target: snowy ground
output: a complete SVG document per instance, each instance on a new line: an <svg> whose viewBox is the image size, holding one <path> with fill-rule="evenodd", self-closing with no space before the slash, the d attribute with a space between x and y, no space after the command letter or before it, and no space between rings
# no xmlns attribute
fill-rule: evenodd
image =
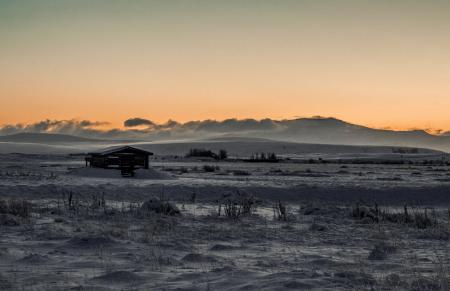
<svg viewBox="0 0 450 291"><path fill-rule="evenodd" d="M23 199L33 203L30 215L0 214L0 290L297 290L449 290L450 251L450 167L446 165L415 163L400 164L300 163L289 161L271 164L155 157L152 170L138 172L136 178L121 178L116 171L83 168L82 158L63 155L26 155L8 154L0 156L0 200ZM140 211L141 203L154 196L176 203L182 215L170 216ZM244 197L255 197L251 213L234 218L224 215L224 205L229 197L236 197L238 192ZM369 217L351 216L357 205L378 206L380 212L389 214L377 216L378 223ZM281 203L286 209L286 219L280 219L273 208ZM409 217L402 221L406 203ZM429 222L424 224L415 217L426 217ZM69 207L69 195L73 199Z"/></svg>

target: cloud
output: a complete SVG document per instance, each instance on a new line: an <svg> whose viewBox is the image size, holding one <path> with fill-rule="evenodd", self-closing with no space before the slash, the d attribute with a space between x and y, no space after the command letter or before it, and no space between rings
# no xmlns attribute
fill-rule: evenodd
<svg viewBox="0 0 450 291"><path fill-rule="evenodd" d="M260 131L277 129L280 126L277 121L269 119L258 120L252 119L247 119L239 120L234 118L232 119L227 119L223 121L210 120L198 121L193 121L185 123L180 127L187 129L198 131L209 132L223 132L221 133L230 132L255 131Z"/></svg>
<svg viewBox="0 0 450 291"><path fill-rule="evenodd" d="M103 130L96 127L108 124L107 122L84 120L52 120L48 119L29 124L10 124L0 127L0 135L12 134L25 132L44 133L54 133L67 134L93 138L116 139L149 139L154 140L166 138L187 137L206 137L224 133L242 133L250 131L263 131L276 129L280 127L279 122L269 119L258 120L252 119L229 119L222 121L213 120L193 121L182 123L169 119L167 122L158 124L148 119L138 117L134 117L123 121L124 129L119 129L115 128L107 130Z"/></svg>
<svg viewBox="0 0 450 291"><path fill-rule="evenodd" d="M100 132L94 128L103 125L108 125L108 122L95 121L83 120L79 121L74 119L70 120L53 120L47 119L35 123L27 124L11 124L0 127L0 134L4 135L7 134L12 134L25 132L40 133L59 133L63 134L84 135L95 132Z"/></svg>
<svg viewBox="0 0 450 291"><path fill-rule="evenodd" d="M159 125L158 128L163 129L173 129L182 125L176 121L169 119L166 123Z"/></svg>
<svg viewBox="0 0 450 291"><path fill-rule="evenodd" d="M334 118L304 118L285 120L264 119L260 120L252 119L237 119L233 118L220 121L214 120L192 121L182 123L172 120L159 124L147 119L135 117L125 120L123 128L106 129L99 127L108 123L99 121L81 120L44 120L29 124L11 124L0 126L0 135L31 132L38 133L53 133L66 134L90 138L110 140L133 140L152 141L174 139L184 139L211 138L225 136L267 138L278 140L283 140L314 143L357 144L388 144L387 139L394 144L403 144L405 138L427 138L431 136L422 131L399 131L373 129L348 123ZM450 133L440 132L440 137L450 136ZM400 139L393 138L401 135Z"/></svg>
<svg viewBox="0 0 450 291"><path fill-rule="evenodd" d="M155 126L156 124L150 120L136 117L137 118L131 118L124 121L124 126L127 127L132 127L143 126L143 125L151 127Z"/></svg>
<svg viewBox="0 0 450 291"><path fill-rule="evenodd" d="M106 125L110 124L109 122L97 121L96 121L83 120L79 122L79 125L82 127L93 127Z"/></svg>

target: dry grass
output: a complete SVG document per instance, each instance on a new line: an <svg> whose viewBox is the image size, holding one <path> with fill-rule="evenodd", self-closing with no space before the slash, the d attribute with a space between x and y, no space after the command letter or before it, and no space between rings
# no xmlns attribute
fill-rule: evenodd
<svg viewBox="0 0 450 291"><path fill-rule="evenodd" d="M402 211L395 211L388 208L379 209L377 204L373 207L365 206L358 204L352 208L352 216L354 219L367 221L373 223L387 223L404 224L411 227L415 227L418 229L426 229L438 227L439 223L436 211L434 208L419 207L413 208L409 208L405 205Z"/></svg>
<svg viewBox="0 0 450 291"><path fill-rule="evenodd" d="M25 200L22 200L10 199L8 200L0 200L0 214L7 214L22 218L28 218L30 217L33 205L29 202Z"/></svg>
<svg viewBox="0 0 450 291"><path fill-rule="evenodd" d="M317 205L317 210L297 220L290 220L289 205L280 201L275 205L276 219L272 220L255 215L257 200L253 197L242 192L225 198L221 203L223 212L221 216L198 216L193 215L173 216L167 215L163 212L150 211L142 213L141 203L119 203L105 200L100 196L72 194L72 201L60 204L60 213L55 212L55 207L41 206L35 205L27 215L34 216L37 212L44 217L61 218L61 223L51 225L55 228L65 228L67 236L91 236L102 235L122 244L134 246L122 260L129 260L141 268L147 268L153 272L169 272L178 271L189 265L181 259L184 255L199 254L220 259L216 262L199 264L199 270L211 275L213 267L220 267L233 256L232 250L247 249L250 257L254 251L260 261L264 250L268 256L275 253L274 248L279 257L263 257L267 262L249 265L254 268L268 265L274 273L284 268L293 272L298 268L307 269L304 264L308 257L302 252L312 247L321 246L326 251L328 247L339 249L335 256L345 255L342 260L356 262L345 267L340 263L326 265L328 261L323 253L315 264L326 262L322 265L313 265L318 270L324 270L350 290L449 290L449 276L448 255L443 254L432 261L432 272L411 274L416 265L411 264L401 271L397 270L381 277L376 275L369 276L371 266L392 263L400 256L418 245L408 244L420 234L443 233L448 227L447 211L440 212L422 209L408 211L408 223L402 216L397 220L384 219L385 212L379 211L380 222L367 225L355 222L346 215L351 209L347 208L338 213L332 206ZM99 256L104 262L107 273L117 270L117 265L110 261L113 255L103 250L99 250ZM426 216L435 226L418 227ZM216 244L221 244L229 249L209 252ZM9 210L9 201L0 203L2 211ZM384 236L373 236L379 225ZM402 244L392 240L392 233L401 240ZM15 210L25 203L12 203ZM364 252L351 254L349 250L357 249ZM220 253L227 253L231 254L221 257ZM270 217L270 204L267 205ZM395 214L404 215L403 211ZM241 257L236 261L242 263ZM174 253L183 254L177 257Z"/></svg>

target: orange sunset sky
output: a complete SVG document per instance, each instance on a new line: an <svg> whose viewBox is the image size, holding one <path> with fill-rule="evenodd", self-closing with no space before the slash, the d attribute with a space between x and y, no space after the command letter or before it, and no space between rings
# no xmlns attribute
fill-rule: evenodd
<svg viewBox="0 0 450 291"><path fill-rule="evenodd" d="M0 0L0 124L28 123L46 119L84 119L111 122L110 127L120 127L126 118L141 117L164 123L169 118L182 122L188 120L239 118L272 118L279 119L318 115L335 117L363 125L401 129L421 128L450 130L450 1L381 0L373 1L264 1L144 1L88 0L72 1L12 1Z"/></svg>

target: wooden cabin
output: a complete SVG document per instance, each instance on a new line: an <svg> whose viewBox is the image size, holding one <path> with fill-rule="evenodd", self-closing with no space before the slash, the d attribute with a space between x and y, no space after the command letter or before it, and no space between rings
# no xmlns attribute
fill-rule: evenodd
<svg viewBox="0 0 450 291"><path fill-rule="evenodd" d="M133 170L137 168L149 169L149 156L153 155L153 153L133 147L129 146L122 146L120 147L116 147L104 150L104 151L88 153L89 154L85 157L86 167L109 168L125 169L129 168Z"/></svg>

